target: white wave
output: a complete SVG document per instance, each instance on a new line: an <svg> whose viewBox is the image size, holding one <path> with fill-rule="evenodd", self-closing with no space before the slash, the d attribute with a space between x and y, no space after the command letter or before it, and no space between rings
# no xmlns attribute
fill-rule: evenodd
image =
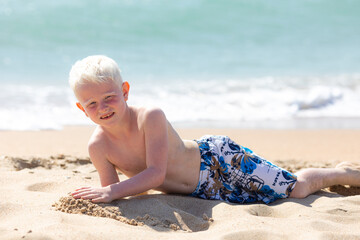
<svg viewBox="0 0 360 240"><path fill-rule="evenodd" d="M54 129L61 129L64 125L83 124L89 124L89 121L75 108L75 100L70 89L63 87L45 86L47 87L35 86L26 86L22 85L18 86L10 85L5 86L1 86L0 89L2 93L0 97L0 130L31 130Z"/></svg>
<svg viewBox="0 0 360 240"><path fill-rule="evenodd" d="M144 84L137 86L131 93L130 98L135 105L149 105L162 107L165 111L169 119L174 122L209 121L249 121L286 120L301 117L360 117L360 98L360 83L359 78L348 82L342 81L336 85L334 79L327 79L332 84L324 84L324 80L320 81L312 81L319 84L312 84L301 82L295 86L272 78L257 79L244 81L227 80L229 81L214 81L191 83L186 82L175 84L170 84L159 86L145 86ZM298 81L303 79L295 79L294 82Z"/></svg>
<svg viewBox="0 0 360 240"><path fill-rule="evenodd" d="M129 104L139 106L157 106L163 109L169 120L174 123L223 122L248 122L281 121L302 118L360 118L360 77L345 81L340 78L337 84L333 78L328 78L306 82L302 79L292 79L285 81L269 77L268 78L237 80L209 81L173 81L166 83L135 83L131 83L131 89L129 99ZM66 125L92 124L75 105L76 100L72 92L68 87L48 86L21 86L8 85L0 87L0 130L26 130L59 129Z"/></svg>

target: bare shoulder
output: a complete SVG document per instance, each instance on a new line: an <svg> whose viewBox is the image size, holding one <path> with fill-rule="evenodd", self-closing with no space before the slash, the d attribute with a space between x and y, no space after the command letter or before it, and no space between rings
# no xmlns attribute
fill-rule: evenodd
<svg viewBox="0 0 360 240"><path fill-rule="evenodd" d="M138 111L138 123L139 121L140 125L145 126L149 124L156 124L166 123L166 117L164 112L159 108L158 108L152 107L154 108L139 108Z"/></svg>
<svg viewBox="0 0 360 240"><path fill-rule="evenodd" d="M101 155L105 156L104 152L105 153L107 149L107 139L103 131L98 127L94 130L94 131L92 135L89 140L88 145L88 149L90 156L91 157L95 157L92 155L96 154L97 155Z"/></svg>

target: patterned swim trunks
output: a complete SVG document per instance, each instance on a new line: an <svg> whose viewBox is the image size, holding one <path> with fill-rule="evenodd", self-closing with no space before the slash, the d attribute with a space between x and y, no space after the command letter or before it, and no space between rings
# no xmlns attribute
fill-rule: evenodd
<svg viewBox="0 0 360 240"><path fill-rule="evenodd" d="M196 197L207 199L218 200L235 203L249 203L258 201L262 201L267 204L281 198L287 198L295 186L297 179L295 175L277 166L258 156L249 149L241 146L232 141L229 137L223 136L215 136L207 135L196 141L199 146L201 157L200 177L198 185L195 191L190 195Z"/></svg>

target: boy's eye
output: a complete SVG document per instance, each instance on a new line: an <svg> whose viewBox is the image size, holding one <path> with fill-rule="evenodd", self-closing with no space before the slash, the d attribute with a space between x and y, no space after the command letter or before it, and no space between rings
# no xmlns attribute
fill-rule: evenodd
<svg viewBox="0 0 360 240"><path fill-rule="evenodd" d="M88 107L91 107L95 105L96 103L97 102L92 102L88 104Z"/></svg>

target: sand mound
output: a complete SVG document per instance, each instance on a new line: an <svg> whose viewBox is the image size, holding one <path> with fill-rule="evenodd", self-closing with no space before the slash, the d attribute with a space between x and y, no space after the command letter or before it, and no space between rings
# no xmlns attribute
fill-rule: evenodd
<svg viewBox="0 0 360 240"><path fill-rule="evenodd" d="M104 204L95 204L90 201L91 200L75 199L70 196L66 197L62 197L58 202L56 202L53 206L56 210L68 213L79 214L85 214L90 216L111 218L128 224L137 226L142 224L134 219L128 219L122 216L122 212L118 207Z"/></svg>
<svg viewBox="0 0 360 240"><path fill-rule="evenodd" d="M69 167L71 165L80 165L89 164L91 163L90 158L86 157L82 158L81 157L77 157L66 155L60 154L55 156L51 156L47 158L35 157L25 157L27 158L18 157L2 156L2 159L4 162L8 162L12 164L13 168L17 171L24 169L30 169L40 167L42 167L46 169L51 169L55 167L59 167L65 169Z"/></svg>
<svg viewBox="0 0 360 240"><path fill-rule="evenodd" d="M102 204L104 203L97 204L93 203L89 200L75 199L71 196L59 198L59 201L52 205L58 211L75 214L83 214L91 216L110 218L134 226L142 226L146 225L155 228L159 230L164 229L170 229L175 231L180 230L189 232L205 230L208 229L209 225L214 220L205 213L200 217L195 217L191 214L187 214L179 209L164 210L165 209L170 207L165 202L155 198L139 199L135 198L130 201L128 200L121 200L113 202L110 204ZM152 206L153 211L149 210L148 206ZM156 211L158 216L153 215Z"/></svg>

